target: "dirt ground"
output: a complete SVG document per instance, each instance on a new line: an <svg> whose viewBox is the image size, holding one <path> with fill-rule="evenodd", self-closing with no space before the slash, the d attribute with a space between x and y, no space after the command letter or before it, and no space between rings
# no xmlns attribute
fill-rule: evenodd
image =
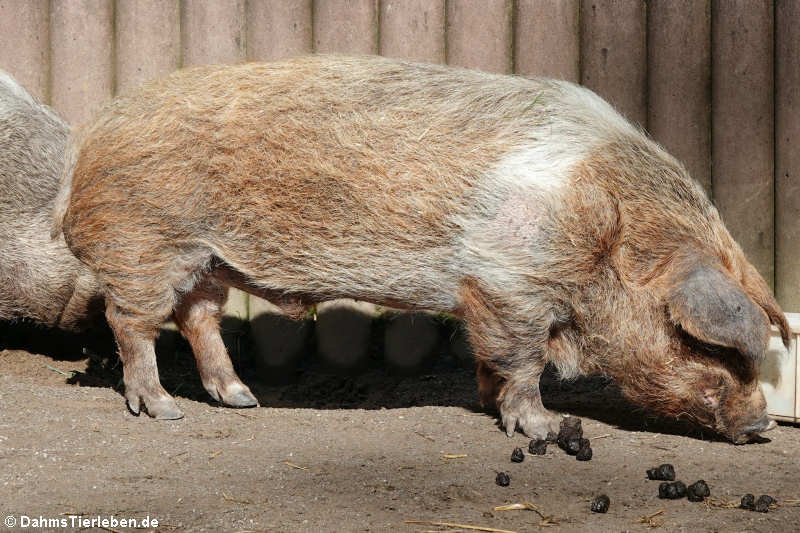
<svg viewBox="0 0 800 533"><path fill-rule="evenodd" d="M0 334L0 391L0 518L18 526L24 518L65 520L67 528L29 527L26 531L134 531L108 522L105 527L71 527L72 515L85 519L114 518L158 519L158 531L402 532L439 531L646 531L796 531L800 520L799 466L800 428L782 425L764 443L735 446L676 424L655 420L624 402L613 385L599 378L560 384L550 375L543 384L545 402L554 409L582 417L585 435L591 439L594 458L581 463L551 445L544 457L527 455L521 464L508 460L514 447L527 448L528 440L521 433L509 439L497 427L496 419L477 406L474 379L469 369L457 367L445 352L418 376L390 376L377 358L359 375L331 375L311 356L297 371L291 384L260 385L245 348L234 354L240 373L259 399L262 407L239 411L211 404L201 387L186 346L161 351L159 362L165 387L176 396L187 417L178 421L159 422L129 414L118 391L121 372L105 333L89 339L34 331ZM646 480L645 469L668 461L686 484L705 479L713 496L705 503L658 500L658 482ZM746 493L774 495L781 504L766 515L727 506ZM608 514L590 513L590 499L603 492L611 498ZM530 502L537 510L497 511L495 506ZM507 488L494 484L497 471L508 472L512 481ZM462 524L450 528L432 522Z"/></svg>

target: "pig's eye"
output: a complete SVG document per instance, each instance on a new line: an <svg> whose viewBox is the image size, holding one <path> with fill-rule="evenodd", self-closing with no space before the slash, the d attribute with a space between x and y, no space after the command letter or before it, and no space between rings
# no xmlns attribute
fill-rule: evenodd
<svg viewBox="0 0 800 533"><path fill-rule="evenodd" d="M678 326L678 331L682 343L687 349L689 356L705 359L710 364L723 367L736 376L745 381L749 381L754 377L755 369L752 360L738 350L734 348L712 344L700 340L694 337Z"/></svg>

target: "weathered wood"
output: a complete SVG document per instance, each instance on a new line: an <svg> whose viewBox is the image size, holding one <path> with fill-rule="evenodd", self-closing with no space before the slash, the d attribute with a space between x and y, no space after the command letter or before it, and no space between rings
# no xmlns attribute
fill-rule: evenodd
<svg viewBox="0 0 800 533"><path fill-rule="evenodd" d="M142 82L164 76L180 67L180 2L176 0L138 0L117 2L115 15L116 23L116 92L138 86Z"/></svg>
<svg viewBox="0 0 800 533"><path fill-rule="evenodd" d="M49 79L50 57L49 30L49 0L1 0L0 5L0 68L8 72L34 96L44 102L49 102Z"/></svg>
<svg viewBox="0 0 800 533"><path fill-rule="evenodd" d="M646 92L646 4L641 0L588 0L581 3L581 83L590 88L606 99L629 119L643 126L647 125Z"/></svg>
<svg viewBox="0 0 800 533"><path fill-rule="evenodd" d="M312 49L312 0L247 0L247 58L251 60L275 60L310 53Z"/></svg>
<svg viewBox="0 0 800 533"><path fill-rule="evenodd" d="M712 182L714 200L729 230L767 282L772 286L774 275L774 171L773 42L773 7L771 2L754 2L747 0L715 0L712 4Z"/></svg>
<svg viewBox="0 0 800 533"><path fill-rule="evenodd" d="M445 0L384 0L380 5L380 55L434 63L445 63Z"/></svg>
<svg viewBox="0 0 800 533"><path fill-rule="evenodd" d="M114 8L112 0L77 0L68 2L51 2L51 82L50 89L52 106L67 120L73 124L78 124L88 119L114 93L113 56L113 18Z"/></svg>
<svg viewBox="0 0 800 533"><path fill-rule="evenodd" d="M378 54L378 0L327 0L313 3L313 33L314 51L318 53Z"/></svg>
<svg viewBox="0 0 800 533"><path fill-rule="evenodd" d="M313 324L309 319L292 320L269 302L251 295L249 301L249 316L253 349L253 357L260 381L272 384L285 384L293 381L296 377L297 366L308 353Z"/></svg>
<svg viewBox="0 0 800 533"><path fill-rule="evenodd" d="M710 98L711 46L710 0L651 0L648 5L648 129L652 136L685 165L693 177L711 194L711 147L710 128L711 106Z"/></svg>
<svg viewBox="0 0 800 533"><path fill-rule="evenodd" d="M322 303L317 306L317 316L315 332L318 355L323 363L332 369L343 371L354 371L363 368L368 360L371 332L376 310L374 304L346 299L341 299Z"/></svg>
<svg viewBox="0 0 800 533"><path fill-rule="evenodd" d="M512 35L513 2L509 0L452 0L447 3L446 19L447 47L447 63L454 65L501 73L509 73L513 72Z"/></svg>
<svg viewBox="0 0 800 533"><path fill-rule="evenodd" d="M181 12L182 44L182 54L183 66L210 64L229 64L239 62L246 58L245 51L246 26L245 21L245 0L183 0Z"/></svg>
<svg viewBox="0 0 800 533"><path fill-rule="evenodd" d="M795 0L778 0L776 7L775 64L775 143L775 173L776 179L775 215L776 247L775 282L776 296L785 311L800 312L800 25L800 3Z"/></svg>
<svg viewBox="0 0 800 533"><path fill-rule="evenodd" d="M526 76L544 76L578 82L580 78L580 25L579 20L580 0L518 0L516 4L514 50L515 65L514 69L515 73Z"/></svg>

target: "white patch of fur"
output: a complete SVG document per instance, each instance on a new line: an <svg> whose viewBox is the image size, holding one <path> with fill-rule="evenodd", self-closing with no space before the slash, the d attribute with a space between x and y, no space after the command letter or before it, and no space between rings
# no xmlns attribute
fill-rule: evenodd
<svg viewBox="0 0 800 533"><path fill-rule="evenodd" d="M542 233L543 224L560 203L563 193L569 190L574 168L594 150L616 140L642 136L641 132L592 91L568 82L549 80L536 104L540 119L527 131L519 132L513 147L488 171L474 200L476 205L469 216L456 221L463 231L460 261L464 271L481 278L494 280L498 285L512 291L524 288L526 269L538 263L545 263L538 255L548 253L546 246L547 236Z"/></svg>
<svg viewBox="0 0 800 533"><path fill-rule="evenodd" d="M515 185L525 188L530 186L542 191L554 192L564 184L568 175L568 170L576 161L578 157L574 150L575 146L566 139L553 132L549 134L544 142L534 140L505 155L492 170L490 179Z"/></svg>

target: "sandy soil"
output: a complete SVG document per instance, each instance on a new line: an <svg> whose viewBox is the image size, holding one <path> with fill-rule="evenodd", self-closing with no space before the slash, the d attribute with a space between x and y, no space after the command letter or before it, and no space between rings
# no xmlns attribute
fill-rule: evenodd
<svg viewBox="0 0 800 533"><path fill-rule="evenodd" d="M160 356L162 380L187 414L181 421L159 422L129 414L118 391L121 372L105 333L88 338L48 335L37 331L3 336L1 329L0 381L0 519L28 517L71 520L70 516L158 519L158 531L313 531L364 532L475 531L406 521L446 522L507 531L644 531L654 527L662 531L796 531L800 520L798 469L800 427L780 426L765 443L737 447L679 425L652 419L623 402L613 385L598 379L562 384L549 377L543 385L546 403L554 409L580 416L595 453L591 462L579 462L552 445L544 457L527 455L521 464L508 460L514 447L528 448L524 435L507 438L498 428L494 417L479 410L472 373L453 364L444 353L423 375L402 377L388 375L378 358L357 376L328 375L311 357L288 385L260 386L244 349L234 355L244 380L250 384L263 407L244 410L225 409L207 401L185 345ZM678 478L689 484L703 478L711 488L712 498L705 503L658 500L658 482L646 480L645 469L666 462L674 464ZM747 492L773 495L782 503L766 515L725 506ZM603 492L612 499L608 514L590 513L589 500ZM496 505L531 502L538 510L495 511ZM508 488L494 484L497 471L506 471L512 479ZM87 531L134 531L128 527L82 528Z"/></svg>

